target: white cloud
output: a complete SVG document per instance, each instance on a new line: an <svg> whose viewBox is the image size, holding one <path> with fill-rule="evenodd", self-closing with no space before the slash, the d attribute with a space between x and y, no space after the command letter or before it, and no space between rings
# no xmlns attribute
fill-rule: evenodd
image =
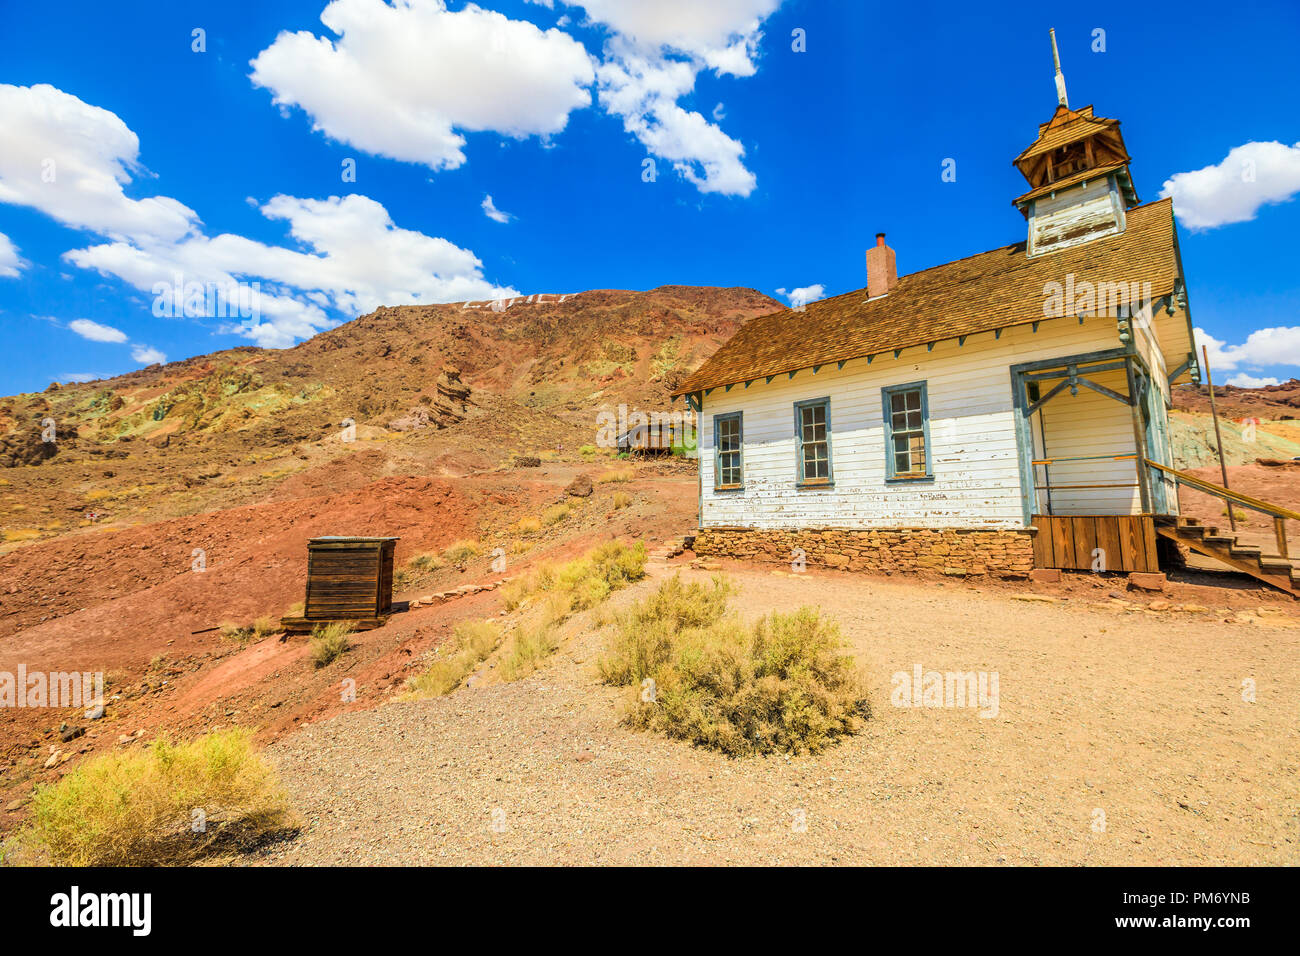
<svg viewBox="0 0 1300 956"><path fill-rule="evenodd" d="M1280 380L1275 377L1256 377L1246 373L1239 373L1228 380L1226 384L1243 388L1257 388L1280 384Z"/></svg>
<svg viewBox="0 0 1300 956"><path fill-rule="evenodd" d="M267 218L285 221L299 248L271 245L230 234L206 236L196 213L170 197L130 200L123 191L138 167L139 140L118 116L47 85L24 88L0 84L0 130L4 130L4 148L0 150L0 202L31 206L68 225L90 231L106 241L64 253L67 262L117 278L151 295L157 283L216 283L224 287L239 282L261 284L256 303L261 319L226 329L270 347L283 347L338 323L337 314L350 317L382 305L443 302L517 295L515 290L486 281L478 257L446 240L396 226L384 206L360 194L317 200L278 195L259 208ZM5 274L4 245L0 243L0 274ZM53 169L53 181L43 181L42 168ZM42 167L43 158L53 159L53 167Z"/></svg>
<svg viewBox="0 0 1300 956"><path fill-rule="evenodd" d="M756 72L755 58L763 20L779 6L781 0L716 0L707 4L689 0L576 0L570 5L583 7L591 21L605 25L616 34L605 44L605 61L598 71L600 103L607 111L623 118L625 130L635 136L652 155L671 161L676 172L701 191L748 197L756 186L756 178L744 164L745 147L699 113L682 108L677 101L694 91L697 74L709 68L719 75L750 76ZM715 107L714 119L721 119Z"/></svg>
<svg viewBox="0 0 1300 956"><path fill-rule="evenodd" d="M481 207L484 211L487 217L499 223L507 223L515 217L510 214L498 209L495 205L491 195L487 194L481 204Z"/></svg>
<svg viewBox="0 0 1300 956"><path fill-rule="evenodd" d="M124 343L129 339L125 333L115 328L86 319L75 319L68 323L68 328L82 338L92 341L104 343Z"/></svg>
<svg viewBox="0 0 1300 956"><path fill-rule="evenodd" d="M756 178L744 165L745 147L716 124L724 118L720 103L712 112L714 122L678 103L693 91L700 72L739 77L754 75L762 23L782 0L572 0L565 5L586 11L585 27L607 31L599 64L567 31L567 14L549 31L472 5L450 12L442 0L333 0L320 19L338 37L337 41L308 32L283 33L251 62L253 83L268 88L282 109L299 105L325 135L375 154L425 165L434 170L455 168L465 163L465 132L492 131L517 138L554 135L565 128L570 112L590 105L593 82L601 103L653 156L670 161L677 173L702 191L747 197L755 188ZM554 0L535 4L555 10Z"/></svg>
<svg viewBox="0 0 1300 956"><path fill-rule="evenodd" d="M663 50L676 51L702 62L720 74L748 76L756 72L753 60L762 21L780 5L781 0L644 0L574 0L568 5L584 8L590 20L605 24L627 41L628 46L644 55L653 55Z"/></svg>
<svg viewBox="0 0 1300 956"><path fill-rule="evenodd" d="M1160 195L1173 198L1178 219L1191 229L1206 229L1253 219L1262 205L1286 201L1300 191L1300 143L1290 146L1275 142L1250 142L1232 149L1221 163L1197 170L1175 174L1164 183Z"/></svg>
<svg viewBox="0 0 1300 956"><path fill-rule="evenodd" d="M159 364L167 362L165 354L155 348L149 346L136 344L132 347L131 354L133 360L144 365Z"/></svg>
<svg viewBox="0 0 1300 956"><path fill-rule="evenodd" d="M782 288L776 290L778 294L787 298L792 308L796 308L821 299L825 297L825 288L823 284L815 284L789 290Z"/></svg>
<svg viewBox="0 0 1300 956"><path fill-rule="evenodd" d="M60 383L83 383L97 380L106 376L95 373L65 373L57 378Z"/></svg>
<svg viewBox="0 0 1300 956"><path fill-rule="evenodd" d="M134 245L118 242L71 251L65 256L76 265L116 277L141 290L151 292L157 283L175 284L177 275L186 283L214 283L223 287L239 282L260 284L253 294L260 321L232 325L230 329L267 347L283 347L335 324L330 311L350 316L371 311L381 305L431 303L515 296L518 291L492 284L482 277L482 262L472 253L448 241L396 226L383 205L365 196L354 195L317 200L278 195L260 208L267 218L288 222L290 235L311 252L264 244L238 235L196 236L179 243Z"/></svg>
<svg viewBox="0 0 1300 956"><path fill-rule="evenodd" d="M324 9L320 20L339 38L335 42L307 31L283 32L251 62L253 83L271 90L275 104L302 107L311 117L315 128L331 138L382 156L425 165L434 170L455 168L465 163L463 132L491 131L518 138L553 135L564 129L571 111L589 106L594 72L590 56L581 44L559 29L545 30L471 4L458 11L447 11L444 0L396 0L391 6L379 0L335 0Z"/></svg>
<svg viewBox="0 0 1300 956"><path fill-rule="evenodd" d="M176 240L195 230L198 216L183 204L165 195L139 200L127 198L122 188L139 168L137 136L112 112L87 104L76 97L46 84L24 87L0 84L0 129L4 130L4 148L0 152L0 202L35 208L66 225L117 238Z"/></svg>
<svg viewBox="0 0 1300 956"><path fill-rule="evenodd" d="M0 233L0 277L17 277L23 265L17 249L6 234Z"/></svg>
<svg viewBox="0 0 1300 956"><path fill-rule="evenodd" d="M1214 337L1200 328L1194 329L1197 352L1204 346L1208 349L1211 371L1229 371L1244 367L1256 369L1287 365L1300 366L1300 326L1264 328L1251 332L1241 345L1232 345Z"/></svg>

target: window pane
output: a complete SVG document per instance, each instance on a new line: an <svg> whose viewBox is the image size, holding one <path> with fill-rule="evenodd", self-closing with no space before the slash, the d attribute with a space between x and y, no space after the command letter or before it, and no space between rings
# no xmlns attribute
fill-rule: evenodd
<svg viewBox="0 0 1300 956"><path fill-rule="evenodd" d="M895 456L895 472L899 475L906 475L910 470L908 457L905 453Z"/></svg>
<svg viewBox="0 0 1300 956"><path fill-rule="evenodd" d="M905 410L904 393L896 392L891 394L891 413Z"/></svg>
<svg viewBox="0 0 1300 956"><path fill-rule="evenodd" d="M923 427L921 411L912 411L907 414L907 428L919 430Z"/></svg>
<svg viewBox="0 0 1300 956"><path fill-rule="evenodd" d="M921 406L921 397L919 389L906 392L907 403L906 407L910 410L919 410Z"/></svg>
<svg viewBox="0 0 1300 956"><path fill-rule="evenodd" d="M924 474L926 470L926 451L924 443L924 437L921 433L911 437L910 448L913 470L918 473Z"/></svg>

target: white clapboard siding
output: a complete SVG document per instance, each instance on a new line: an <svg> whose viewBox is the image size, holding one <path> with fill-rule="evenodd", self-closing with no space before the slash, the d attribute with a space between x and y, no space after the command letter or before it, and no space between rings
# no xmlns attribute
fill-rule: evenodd
<svg viewBox="0 0 1300 956"><path fill-rule="evenodd" d="M897 359L890 352L872 360L854 359L838 370L835 363L773 379L715 389L703 398L701 424L702 527L798 528L803 527L876 528L905 527L1007 528L1023 526L1019 463L1012 400L1010 365L1119 347L1114 318L1089 318L1082 324L1072 319L1043 320L1036 334L1028 326L1005 330L999 340L990 332L970 336L963 347L952 341L908 349ZM926 380L934 480L918 484L886 484L881 387ZM793 403L828 396L831 400L832 487L797 488ZM714 491L714 415L743 411L743 491ZM1089 440L1132 449L1131 419L1112 414ZM1125 406L1097 395L1123 413Z"/></svg>
<svg viewBox="0 0 1300 956"><path fill-rule="evenodd" d="M1033 254L1074 245L1121 231L1123 227L1123 216L1111 193L1110 177L1077 185L1054 195L1040 198L1034 201L1029 226Z"/></svg>

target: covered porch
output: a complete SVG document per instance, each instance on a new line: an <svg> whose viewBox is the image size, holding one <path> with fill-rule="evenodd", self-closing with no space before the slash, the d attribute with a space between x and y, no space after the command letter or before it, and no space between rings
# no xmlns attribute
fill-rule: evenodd
<svg viewBox="0 0 1300 956"><path fill-rule="evenodd" d="M1166 382L1157 382L1147 364L1137 352L1123 347L1020 364L1012 367L1023 508L1026 524L1035 528L1035 563L1037 567L1101 571L1158 571L1159 565L1155 517L1177 514L1177 496L1161 472L1148 466L1149 460L1171 466L1167 429Z"/></svg>

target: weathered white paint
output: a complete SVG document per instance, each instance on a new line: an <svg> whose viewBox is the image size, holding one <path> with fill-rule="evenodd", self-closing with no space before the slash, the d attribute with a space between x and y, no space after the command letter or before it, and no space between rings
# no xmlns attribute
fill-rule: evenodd
<svg viewBox="0 0 1300 956"><path fill-rule="evenodd" d="M841 371L833 364L773 379L715 389L703 398L701 429L701 526L773 528L825 527L852 528L910 527L1012 528L1024 526L1010 367L1017 364L1120 347L1115 318L1045 319L1035 334L1028 325L1005 330L999 340L990 332L970 336L963 347L954 341L907 349L895 360L893 353L849 361ZM887 483L881 388L921 380L927 381L933 480L905 483ZM797 488L793 403L826 396L831 398L832 488ZM1131 418L1126 406L1082 388L1078 399L1067 394L1052 401L1081 402L1072 420L1066 408L1059 415L1063 435L1108 450L1134 447ZM743 490L714 491L713 416L731 411L743 411ZM1105 404L1093 407L1084 392ZM1122 513L1133 511L1115 500Z"/></svg>
<svg viewBox="0 0 1300 956"><path fill-rule="evenodd" d="M1123 204L1119 201L1113 175L1086 181L1032 201L1029 218L1029 255L1034 256L1124 231L1125 223Z"/></svg>

